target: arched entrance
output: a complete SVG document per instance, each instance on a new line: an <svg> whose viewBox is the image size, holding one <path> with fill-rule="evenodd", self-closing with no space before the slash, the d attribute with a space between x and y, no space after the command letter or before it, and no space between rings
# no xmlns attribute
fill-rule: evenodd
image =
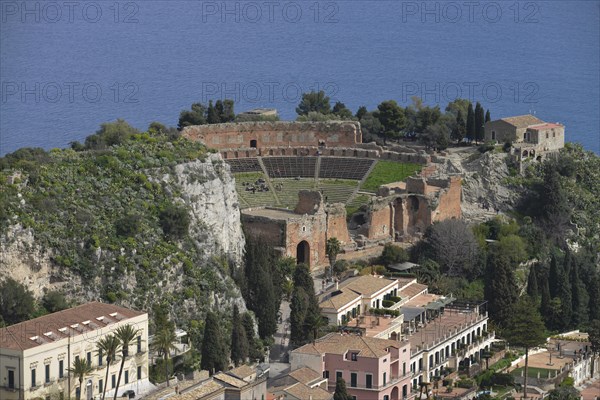
<svg viewBox="0 0 600 400"><path fill-rule="evenodd" d="M399 398L399 390L397 386L396 386L392 389L391 394L391 400L398 400Z"/></svg>
<svg viewBox="0 0 600 400"><path fill-rule="evenodd" d="M306 241L301 241L297 246L297 256L296 256L298 264L303 263L304 263L310 266L310 247L308 242Z"/></svg>
<svg viewBox="0 0 600 400"><path fill-rule="evenodd" d="M93 388L92 381L90 380L87 381L86 390L86 399L88 400L92 400L93 398Z"/></svg>

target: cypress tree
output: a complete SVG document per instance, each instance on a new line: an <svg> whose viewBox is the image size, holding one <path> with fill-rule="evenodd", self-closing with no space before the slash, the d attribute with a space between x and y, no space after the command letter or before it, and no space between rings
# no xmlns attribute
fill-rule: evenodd
<svg viewBox="0 0 600 400"><path fill-rule="evenodd" d="M545 318L547 324L548 322L548 316L550 315L551 305L551 298L550 294L548 278L547 274L543 274L541 278L541 283L540 287L541 295L541 304L540 309L541 313Z"/></svg>
<svg viewBox="0 0 600 400"><path fill-rule="evenodd" d="M476 142L481 141L483 140L484 136L484 113L483 108L479 102L476 103L474 118L475 120L475 138Z"/></svg>
<svg viewBox="0 0 600 400"><path fill-rule="evenodd" d="M591 273L588 292L589 292L588 304L589 314L589 320L600 320L600 278L598 272L592 271Z"/></svg>
<svg viewBox="0 0 600 400"><path fill-rule="evenodd" d="M215 104L215 113L219 123L224 122L226 122L222 119L224 115L224 108L223 103L221 100L217 100Z"/></svg>
<svg viewBox="0 0 600 400"><path fill-rule="evenodd" d="M570 276L571 266L572 260L570 251L567 249L564 260L563 269L560 275L559 280L558 294L561 302L561 309L562 327L567 328L571 326L571 321L573 314L573 309Z"/></svg>
<svg viewBox="0 0 600 400"><path fill-rule="evenodd" d="M207 123L210 124L215 124L220 122L220 119L218 114L213 104L211 99L209 102L207 113Z"/></svg>
<svg viewBox="0 0 600 400"><path fill-rule="evenodd" d="M215 313L209 311L206 316L204 332L201 351L201 368L208 371L211 375L219 371L224 370L227 364L225 358L227 353L222 338L222 333L220 330L220 323L218 318Z"/></svg>
<svg viewBox="0 0 600 400"><path fill-rule="evenodd" d="M467 111L466 130L466 136L470 141L475 140L475 115L473 109L472 103L469 103L468 112Z"/></svg>
<svg viewBox="0 0 600 400"><path fill-rule="evenodd" d="M512 266L508 257L496 250L491 252L488 257L486 268L484 292L486 300L488 301L490 316L501 326L507 323L508 319L512 312L512 308L518 298L517 287Z"/></svg>
<svg viewBox="0 0 600 400"><path fill-rule="evenodd" d="M461 110L458 110L456 120L456 125L451 133L451 138L456 141L459 142L465 137L466 133L466 124Z"/></svg>
<svg viewBox="0 0 600 400"><path fill-rule="evenodd" d="M233 308L231 340L231 359L234 363L237 366L244 363L247 359L249 354L249 345L247 335L244 328L242 318L241 320L238 307L236 303Z"/></svg>
<svg viewBox="0 0 600 400"><path fill-rule="evenodd" d="M584 300L587 296L586 291L581 282L579 276L579 266L576 260L572 262L572 266L570 272L571 293L572 301L572 317L571 322L572 326L577 327L588 321L587 309L587 305Z"/></svg>
<svg viewBox="0 0 600 400"><path fill-rule="evenodd" d="M351 398L347 391L345 380L341 378L336 381L336 386L333 398L333 400L350 400Z"/></svg>
<svg viewBox="0 0 600 400"><path fill-rule="evenodd" d="M299 347L308 342L307 341L306 331L304 327L304 322L308 314L309 302L308 297L305 291L302 287L295 287L290 304L290 327L291 331L290 336L290 341L293 348Z"/></svg>
<svg viewBox="0 0 600 400"><path fill-rule="evenodd" d="M536 264L535 264L530 267L530 270L527 282L527 291L528 295L534 299L537 299L538 295L538 279L536 271Z"/></svg>
<svg viewBox="0 0 600 400"><path fill-rule="evenodd" d="M548 276L550 294L551 298L558 297L558 284L560 276L560 272L558 269L558 263L555 254L552 254L551 259L549 271L549 278Z"/></svg>
<svg viewBox="0 0 600 400"><path fill-rule="evenodd" d="M489 109L486 112L485 117L485 121L486 123L491 121L491 117Z"/></svg>

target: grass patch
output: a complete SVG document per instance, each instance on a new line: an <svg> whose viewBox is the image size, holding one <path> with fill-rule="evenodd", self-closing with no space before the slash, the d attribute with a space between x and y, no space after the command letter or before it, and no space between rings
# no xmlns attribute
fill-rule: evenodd
<svg viewBox="0 0 600 400"><path fill-rule="evenodd" d="M358 194L346 207L346 214L348 217L352 215L358 211L361 207L369 202L371 198L371 196L364 194Z"/></svg>
<svg viewBox="0 0 600 400"><path fill-rule="evenodd" d="M401 181L421 170L422 166L419 164L394 162L392 161L382 160L377 162L377 163L365 181L362 187L362 190L372 192L376 192L379 187L384 184Z"/></svg>

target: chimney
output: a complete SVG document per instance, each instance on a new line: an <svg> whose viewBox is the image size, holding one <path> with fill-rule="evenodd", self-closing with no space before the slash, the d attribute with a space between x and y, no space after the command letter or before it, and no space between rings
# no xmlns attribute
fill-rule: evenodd
<svg viewBox="0 0 600 400"><path fill-rule="evenodd" d="M339 283L338 279L336 279L335 284L335 289L338 290L339 290Z"/></svg>

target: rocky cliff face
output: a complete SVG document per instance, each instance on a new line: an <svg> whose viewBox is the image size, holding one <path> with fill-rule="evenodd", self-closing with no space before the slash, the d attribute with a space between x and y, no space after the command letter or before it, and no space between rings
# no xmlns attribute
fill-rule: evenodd
<svg viewBox="0 0 600 400"><path fill-rule="evenodd" d="M438 160L436 173L444 177L450 174L459 174L463 177L462 184L462 194L461 209L464 220L476 222L481 222L490 218L500 212L506 212L512 210L516 204L521 194L521 189L508 185L505 180L510 176L507 160L508 154L489 152L480 154L471 150L467 152L456 152Z"/></svg>
<svg viewBox="0 0 600 400"><path fill-rule="evenodd" d="M188 211L190 222L188 234L176 243L154 244L155 233L123 240L122 248L92 247L92 256L98 274L88 282L72 269L55 261L66 251L49 245L45 236L34 227L24 227L21 216L12 216L10 225L0 232L0 277L9 276L26 285L39 299L47 290L61 290L78 303L98 299L112 301L106 296L109 291L117 293L112 300L123 305L148 310L156 300L165 300L170 303L178 319L198 318L209 307L224 308L235 302L245 311L245 305L238 288L230 277L231 268L240 268L245 243L240 220L240 213L234 181L228 166L218 154L210 154L203 160L181 163L171 167L145 170L148 182L162 187L168 198ZM53 238L60 241L70 241L66 247L76 251L84 247L85 235L75 232L74 237ZM25 210L28 204L25 196L18 192L13 203ZM153 247L160 247L164 258L156 260L152 255ZM25 182L18 190L31 191ZM134 194L131 201L138 200Z"/></svg>

